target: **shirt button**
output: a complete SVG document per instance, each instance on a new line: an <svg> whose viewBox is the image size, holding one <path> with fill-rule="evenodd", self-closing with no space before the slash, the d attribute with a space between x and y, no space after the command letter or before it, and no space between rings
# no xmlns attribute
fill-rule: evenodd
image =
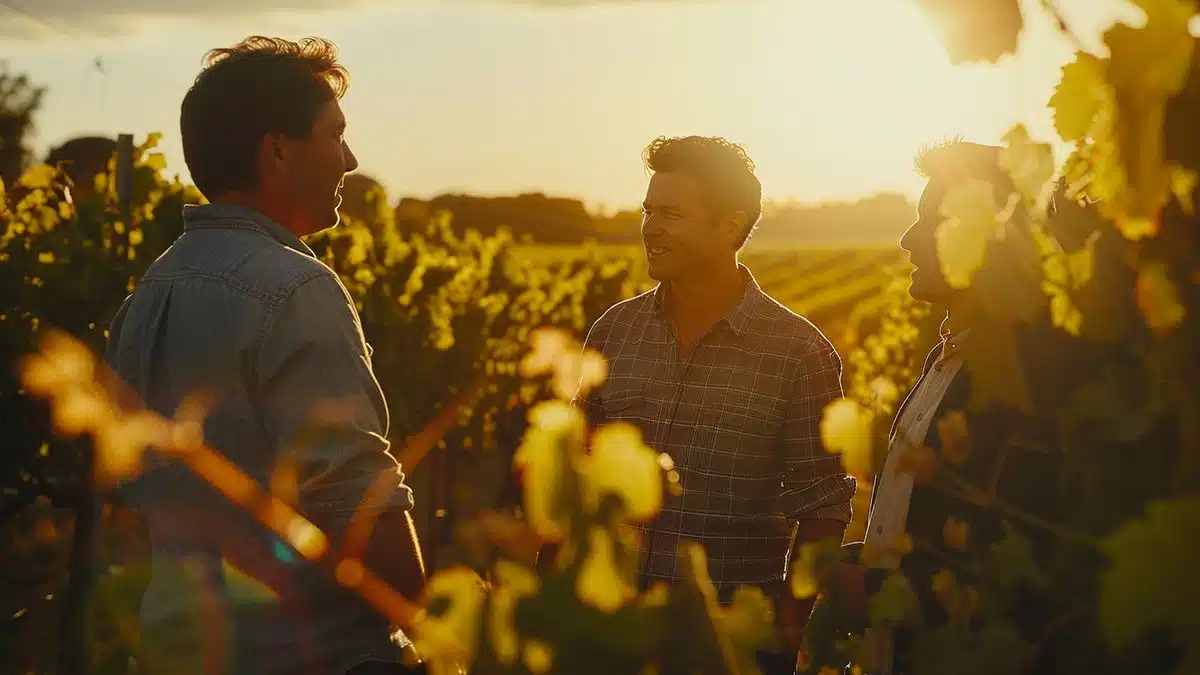
<svg viewBox="0 0 1200 675"><path fill-rule="evenodd" d="M877 534L882 535L883 533L883 528L880 524L876 529Z"/></svg>
<svg viewBox="0 0 1200 675"><path fill-rule="evenodd" d="M923 419L924 417L924 413L920 413L916 416L916 420L919 421Z"/></svg>

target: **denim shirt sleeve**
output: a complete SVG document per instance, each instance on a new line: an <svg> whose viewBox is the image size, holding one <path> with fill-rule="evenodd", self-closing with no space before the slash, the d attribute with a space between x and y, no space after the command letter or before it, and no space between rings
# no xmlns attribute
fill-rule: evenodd
<svg viewBox="0 0 1200 675"><path fill-rule="evenodd" d="M305 512L336 527L346 526L373 483L384 474L393 475L395 488L386 507L412 509L413 498L397 460L389 453L387 407L381 387L373 374L369 352L351 297L331 272L304 281L290 294L266 328L256 361L257 399L266 433L278 453L279 461L295 461L299 499Z"/></svg>

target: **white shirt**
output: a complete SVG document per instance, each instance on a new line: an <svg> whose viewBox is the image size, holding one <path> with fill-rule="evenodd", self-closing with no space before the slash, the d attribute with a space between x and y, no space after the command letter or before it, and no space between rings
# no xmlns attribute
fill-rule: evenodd
<svg viewBox="0 0 1200 675"><path fill-rule="evenodd" d="M876 493L868 518L864 545L881 554L870 566L888 569L899 568L900 556L890 551L899 537L906 533L909 504L914 483L912 473L898 471L900 457L908 447L918 448L923 445L938 408L947 390L963 364L962 342L968 331L964 330L946 341L934 364L917 384L898 421L879 480L874 488Z"/></svg>

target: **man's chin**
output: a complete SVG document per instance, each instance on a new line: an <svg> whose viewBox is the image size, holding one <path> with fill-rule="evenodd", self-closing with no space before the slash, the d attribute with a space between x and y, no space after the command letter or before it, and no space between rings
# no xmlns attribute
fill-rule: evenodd
<svg viewBox="0 0 1200 675"><path fill-rule="evenodd" d="M647 275L653 280L657 282L664 283L671 281L674 277L673 271L661 265L657 265L652 262L647 265Z"/></svg>
<svg viewBox="0 0 1200 675"><path fill-rule="evenodd" d="M949 289L935 286L931 288L931 284L925 283L920 279L914 277L910 282L908 289L908 294L915 300L936 305L942 305L947 304L948 300L953 296L953 291Z"/></svg>

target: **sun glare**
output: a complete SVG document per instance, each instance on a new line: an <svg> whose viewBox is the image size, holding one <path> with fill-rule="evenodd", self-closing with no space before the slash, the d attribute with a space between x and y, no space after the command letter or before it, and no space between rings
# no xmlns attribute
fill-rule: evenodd
<svg viewBox="0 0 1200 675"><path fill-rule="evenodd" d="M822 167L797 178L821 184L805 186L804 192L853 193L853 187L875 184L914 193L921 184L916 175L905 181L915 151L924 143L960 133L994 142L1018 113L1013 93L997 82L994 66L951 66L930 25L913 3L890 0L852 0L842 3L797 3L777 6L776 13L788 14L764 28L752 53L759 85L776 103L769 117L756 110L767 122L753 141L766 175L795 175L801 167Z"/></svg>

